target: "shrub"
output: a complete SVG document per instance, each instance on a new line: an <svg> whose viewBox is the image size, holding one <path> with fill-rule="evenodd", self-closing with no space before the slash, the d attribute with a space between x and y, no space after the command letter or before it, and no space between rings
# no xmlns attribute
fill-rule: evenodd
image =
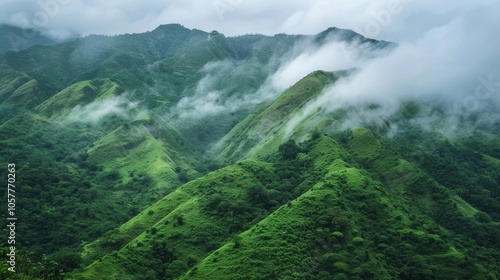
<svg viewBox="0 0 500 280"><path fill-rule="evenodd" d="M176 221L177 219L177 225L182 225L184 224L184 220L183 216L177 216Z"/></svg>
<svg viewBox="0 0 500 280"><path fill-rule="evenodd" d="M354 237L352 241L354 244L359 245L363 244L364 243L364 239L360 237Z"/></svg>
<svg viewBox="0 0 500 280"><path fill-rule="evenodd" d="M332 237L334 237L338 239L342 239L344 238L344 234L342 232L338 231L334 231L332 234Z"/></svg>
<svg viewBox="0 0 500 280"><path fill-rule="evenodd" d="M338 262L334 263L334 268L337 270L344 272L348 272L350 269L349 265L347 263L343 262Z"/></svg>

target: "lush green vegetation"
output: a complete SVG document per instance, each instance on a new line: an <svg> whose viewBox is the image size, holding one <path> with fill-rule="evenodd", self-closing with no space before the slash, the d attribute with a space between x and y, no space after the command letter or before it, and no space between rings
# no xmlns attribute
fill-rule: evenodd
<svg viewBox="0 0 500 280"><path fill-rule="evenodd" d="M500 279L500 239L500 143L498 127L472 127L466 118L459 123L470 132L467 136L447 136L440 132L440 123L425 129L417 123L426 110L441 110L430 105L408 100L390 120L400 129L388 138L389 120L381 124L368 121L347 129L342 124L349 116L350 110L369 110L378 107L374 103L361 108L343 108L334 112L327 110L305 111L308 102L320 95L324 88L351 73L315 71L282 93L266 92L264 97L254 93L264 89L269 77L279 66L282 58L302 36L278 35L274 36L248 35L228 38L219 33L190 30L179 25L164 25L149 33L110 37L92 36L54 46L38 46L18 52L0 54L0 166L13 162L17 165L18 275L20 279L480 279ZM329 33L336 33L346 40L364 40L374 48L391 47L388 43L364 39L352 32L333 28L308 39L317 44L328 43ZM6 262L1 262L0 278L7 279ZM0 249L5 256L7 249L3 241ZM5 179L7 170L2 168L0 176ZM262 99L248 101L249 96Z"/></svg>
<svg viewBox="0 0 500 280"><path fill-rule="evenodd" d="M98 275L133 275L140 279L172 278L191 279L291 279L297 278L322 279L495 279L496 259L498 255L495 243L482 245L462 230L457 232L445 219L467 219L462 213L449 209L451 216L437 221L429 216L454 198L436 184L434 189L420 191L420 195L406 194L419 200L415 201L401 199L400 195L391 193L391 182L385 183L372 179L370 174L361 168L362 163L329 137L317 136L298 146L293 140L280 145L272 165L253 161L245 161L217 171L183 186L139 215L134 224L165 208L169 211L140 234L136 233L131 241L121 242L116 253L111 253L91 264L82 271L71 275L70 279L89 279ZM128 229L121 229L105 237L113 240L126 235ZM429 197L435 200L438 195L438 203L426 202L435 209L421 208L420 203ZM480 224L469 222L472 230L481 231ZM419 180L432 180L429 176L418 172ZM481 256L472 253L462 248L474 248ZM363 130L362 137L374 137L368 132ZM491 224L490 230L494 233L495 226Z"/></svg>

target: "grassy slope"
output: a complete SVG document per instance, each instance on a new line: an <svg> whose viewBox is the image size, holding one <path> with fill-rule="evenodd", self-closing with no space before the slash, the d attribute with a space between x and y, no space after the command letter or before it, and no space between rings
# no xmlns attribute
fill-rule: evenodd
<svg viewBox="0 0 500 280"><path fill-rule="evenodd" d="M147 229L162 219L188 200L192 198L192 196L178 189L146 209L139 214L116 229L105 234L104 236L89 244L85 245L82 255L84 261L87 265L91 263L116 249L124 246L136 238Z"/></svg>
<svg viewBox="0 0 500 280"><path fill-rule="evenodd" d="M261 184L248 166L254 167L265 172L270 172L270 166L264 163L254 162L245 162L240 164L227 167L190 182L184 185L150 207L118 229L109 233L95 242L86 246L84 257L90 260L100 255L98 251L111 240L118 242L118 251L107 255L91 264L80 273L76 273L68 279L91 279L97 277L104 279L115 277L126 279L127 275L142 274L144 267L137 267L142 265L151 270L157 269L152 250L155 242L166 242L169 251L174 252L177 259L187 263L189 258L200 260L207 256L212 250L222 245L230 239L233 234L230 229L230 224L241 222L216 217L210 212L204 210L211 196L215 193L223 196L225 201L233 201L244 200L246 196L246 191L249 186ZM182 216L182 223L179 222L178 216ZM251 221L256 217L251 217L247 220ZM153 226L156 230L153 234L152 230Z"/></svg>
<svg viewBox="0 0 500 280"><path fill-rule="evenodd" d="M334 74L321 71L317 71L308 75L293 86L277 99L261 113L257 115L250 115L232 130L215 146L215 150L223 148L221 152L217 155L217 160L227 162L233 162L239 159L248 157L257 158L264 158L271 153L276 151L279 145L285 141L284 136L284 126L293 115L300 110L300 107L320 93L326 84L334 82L338 77Z"/></svg>
<svg viewBox="0 0 500 280"><path fill-rule="evenodd" d="M47 97L38 87L38 82L27 75L21 72L16 71L6 65L0 65L0 122L3 122L16 115L24 112L43 102Z"/></svg>
<svg viewBox="0 0 500 280"><path fill-rule="evenodd" d="M115 129L105 135L88 149L89 160L95 164L103 166L105 172L117 172L122 179L118 183L127 188L127 184L138 184L132 180L147 176L152 180L151 186L147 186L148 190L143 190L156 200L162 197L180 183L177 175L174 171L177 166L182 167L188 170L192 176L196 176L196 172L189 168L186 157L190 157L189 149L178 144L179 137L175 138L176 132L165 132L165 128L159 127L151 117L146 115L140 120L125 123L120 125L125 120L106 120L108 126ZM36 111L41 115L57 121L67 121L64 117L78 106L84 106L92 102L101 101L117 96L125 90L121 87L107 78L88 81L79 82L63 90L37 107ZM78 119L72 121L77 123ZM121 191L118 187L117 192Z"/></svg>
<svg viewBox="0 0 500 280"><path fill-rule="evenodd" d="M428 276L432 274L441 279L488 279L488 273L480 263L474 265L466 261L465 252L456 248L455 242L446 229L438 225L426 216L426 209L420 210L410 201L401 199L400 194L389 191L387 186L376 180L356 162L356 158L329 137L321 137L313 143L308 155L314 159L313 186L296 199L279 207L263 219L254 220L236 237L228 231L227 220L204 210L210 193L216 191L229 202L245 199L245 187L259 183L255 173L248 171L263 168L260 172L272 172L268 164L248 161L219 170L185 185L144 211L119 229L112 232L87 247L87 257L101 250L103 245L115 240L119 244L116 252L108 251L107 255L89 265L81 272L74 273L67 279L146 279L159 277L158 270L163 271L169 279L181 275L180 279L294 279L321 275L356 277L375 279L402 278L412 275ZM158 245L163 243L168 252L172 252L179 262L175 263L172 259L158 262L162 255L157 255ZM191 259L199 263L191 270L187 264ZM183 222L179 225L178 216L183 216ZM463 201L464 207L471 207ZM245 166L259 167L249 169Z"/></svg>
<svg viewBox="0 0 500 280"><path fill-rule="evenodd" d="M347 149L355 158L359 162L371 173L377 176L393 194L402 199L412 199L419 208L425 213L432 215L437 212L448 203L456 205L457 216L463 216L473 219L474 214L479 211L462 199L439 184L416 166L403 159L398 155L382 144L378 138L367 129L363 128L359 128L354 130L350 139L347 145ZM447 203L442 203L444 199Z"/></svg>
<svg viewBox="0 0 500 280"><path fill-rule="evenodd" d="M413 200L410 211L416 211L435 218L443 227L452 229L459 234L464 234L480 242L480 237L467 231L474 227L480 231L482 227L487 227L487 232L495 232L495 222L488 225L482 225L473 217L479 211L458 196L447 190L414 165L405 160L382 144L379 139L368 130L361 128L354 131L347 144L347 149L362 166L384 184L385 188L393 195L402 200ZM313 116L304 120L297 129L305 128L309 130L315 126L321 131L330 126L335 126L335 120L316 121ZM257 145L253 143L252 155L269 153L273 149L266 149L266 145ZM279 136L284 134L283 127L273 129L273 135L269 136L270 142L281 140ZM468 230L461 230L452 225L466 221ZM235 139L235 135L252 135L242 133L243 129L237 127L234 131L231 139ZM248 124L259 117L252 116L240 125L248 129ZM232 153L235 149L230 147L220 155L227 156L226 152L229 148ZM455 208L450 208L449 205L455 205ZM287 119L285 114L281 119ZM474 250L482 250L480 247ZM487 157L490 162L494 161ZM491 235L488 239L493 240ZM267 135L271 134L269 129ZM294 135L299 134L297 130Z"/></svg>
<svg viewBox="0 0 500 280"><path fill-rule="evenodd" d="M124 90L123 88L107 79L101 79L103 80L81 81L66 88L49 99L35 108L38 113L49 118L53 119L57 117L62 116L68 113L76 106L83 106L94 101L103 100L121 94Z"/></svg>
<svg viewBox="0 0 500 280"><path fill-rule="evenodd" d="M100 212L93 218L103 221L87 229L95 238L98 231L106 232L111 224L113 228L132 217L146 206L156 201L181 184L174 168L179 167L192 178L200 175L191 168L193 153L175 129L161 126L151 117L145 116L140 120L130 122L122 118L107 117L99 123L89 123L65 119L66 114L78 106L84 106L92 102L105 100L114 97L123 92L123 88L107 79L100 79L77 83L63 90L36 108L37 114L33 113L22 114L0 125L0 130L5 132L0 139L4 148L0 154L0 161L4 163L15 160L22 167L21 172L38 175L41 162L58 171L50 173L56 178L61 178L61 172L72 173L75 178L86 177L85 182L60 182L68 189L83 189L95 195L105 193L106 195L76 206L64 204L68 190L57 197L59 209L63 209L69 219L79 219L78 226L83 225L92 218L93 212ZM45 216L48 211L29 204L24 210L28 213L40 213ZM118 220L114 215L105 213L117 205L121 203L123 212L117 214ZM41 180L25 183L26 189L34 187L35 191L42 191L38 184L42 184ZM44 222L32 222L32 228L41 228ZM27 203L38 200L36 196L25 199ZM66 239L70 240L80 233L72 232ZM51 190L57 190L58 184L53 183ZM56 203L49 200L46 204ZM94 202L100 204L90 206ZM72 223L66 223L70 228ZM52 249L58 249L55 244ZM31 233L24 235L31 237ZM51 214L54 208L50 207Z"/></svg>
<svg viewBox="0 0 500 280"><path fill-rule="evenodd" d="M115 123L118 127L106 135L91 147L88 153L91 161L98 165L102 165L106 172L118 172L123 179L121 183L127 184L134 178L134 174L147 174L153 179L153 188L147 192L158 191L164 195L168 189L179 184L178 177L174 170L177 165L172 159L167 152L161 139L156 139L146 127L152 123L151 118L146 116L141 120L122 125ZM107 79L79 82L65 89L40 105L35 109L39 114L50 119L65 121L64 117L78 106L83 106L96 101L101 101L117 96L123 92L123 88Z"/></svg>
<svg viewBox="0 0 500 280"><path fill-rule="evenodd" d="M326 174L308 191L287 205L283 206L253 227L239 235L241 239L236 247L234 242L229 242L214 252L180 279L288 279L307 278L317 273L322 261L326 262L332 277L341 273L353 277L380 279L397 278L398 257L386 257L390 254L398 254L387 249L386 242L405 243L411 254L400 253L401 262L420 262L427 269L432 269L439 279L468 279L472 275L464 267L464 255L456 250L449 239L445 241L446 231L422 227L410 228L411 220L416 219L415 214L396 197L390 195L382 184L371 179L369 174L347 163L340 158L350 157L338 144L326 137L321 137L309 155L314 156L316 168L325 170ZM427 241L433 243L432 248L422 248ZM481 279L480 272L475 271L477 279ZM417 213L417 218L425 219Z"/></svg>
<svg viewBox="0 0 500 280"><path fill-rule="evenodd" d="M147 174L152 180L146 192L157 192L165 194L166 191L171 191L174 186L179 185L179 180L177 175L174 171L177 165L167 152L162 142L154 137L147 128L148 121L135 121L135 122L121 126L105 136L94 145L88 152L90 161L103 166L105 171L112 172L117 172L123 177L121 184L126 184L130 182L138 175Z"/></svg>

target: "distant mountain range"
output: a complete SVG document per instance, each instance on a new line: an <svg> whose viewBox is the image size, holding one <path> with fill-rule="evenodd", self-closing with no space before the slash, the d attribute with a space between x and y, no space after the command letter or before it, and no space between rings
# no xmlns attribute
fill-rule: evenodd
<svg viewBox="0 0 500 280"><path fill-rule="evenodd" d="M26 29L21 28L8 25L0 25L0 51L17 51L29 48L35 45L53 45L57 43L56 41L48 37L43 35L39 32L34 30Z"/></svg>
<svg viewBox="0 0 500 280"><path fill-rule="evenodd" d="M403 101L396 112L383 121L366 118L352 126L351 117L358 112L373 112L379 104L328 110L322 106L310 111L307 105L321 97L324 91L352 76L358 69L315 70L284 88L275 85L284 67L301 55L335 43L352 46L360 57L371 58L389 53L398 45L366 38L350 30L330 28L316 35L247 35L227 37L217 31L207 32L169 23L147 33L112 36L88 36L57 44L42 37L15 52L2 42L0 70L0 166L16 163L19 227L18 275L33 279L500 279L500 142L498 126L473 127L471 119L461 118L459 126L468 133L451 139L441 132L447 118L441 105L414 100ZM431 114L440 116L430 128L419 126L419 121ZM0 263L0 278L10 277L6 262ZM16 28L2 27L1 34L19 32ZM0 170L2 178L6 178L6 168ZM3 242L2 255L9 253Z"/></svg>

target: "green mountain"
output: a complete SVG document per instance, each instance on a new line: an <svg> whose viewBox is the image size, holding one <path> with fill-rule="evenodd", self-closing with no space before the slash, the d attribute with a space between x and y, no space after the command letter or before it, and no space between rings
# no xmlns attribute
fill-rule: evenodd
<svg viewBox="0 0 500 280"><path fill-rule="evenodd" d="M39 32L35 30L29 29L25 29L17 27L4 24L0 24L0 52L7 51L17 51L30 48L35 45L52 45L56 44L56 41L48 37L43 35Z"/></svg>
<svg viewBox="0 0 500 280"><path fill-rule="evenodd" d="M1 262L1 279L160 279L500 279L499 132L497 126L474 126L471 119L461 119L459 126L470 133L452 137L443 133L447 118L446 114L429 129L418 124L429 112L445 112L441 105L412 100L400 104L399 110L381 123L368 119L347 127L353 112L376 110L377 104L333 110L310 110L308 105L327 89L356 72L356 68L332 72L316 70L282 92L272 86L272 78L304 45L314 49L338 41L362 46L367 56L392 50L395 44L368 39L348 30L332 28L313 36L279 34L275 36L249 35L228 38L217 32L193 31L176 24L160 26L152 32L114 36L91 36L52 46L37 46L17 52L3 53L0 57L0 163L16 163L17 225L17 277L7 272L8 263ZM5 256L10 248L2 247Z"/></svg>

